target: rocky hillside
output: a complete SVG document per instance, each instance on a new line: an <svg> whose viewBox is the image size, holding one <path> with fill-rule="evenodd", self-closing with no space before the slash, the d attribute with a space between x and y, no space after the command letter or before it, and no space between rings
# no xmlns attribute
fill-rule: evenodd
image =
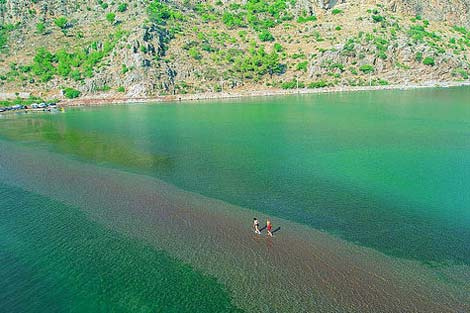
<svg viewBox="0 0 470 313"><path fill-rule="evenodd" d="M319 88L327 86L351 86L408 83L433 80L440 81L467 80L470 68L470 0L394 0L378 1L360 0L271 0L207 1L185 0L166 1L156 0L137 0L129 2L112 0L0 0L0 83L3 96L28 93L43 98L56 98L86 96L130 97L271 88Z"/></svg>

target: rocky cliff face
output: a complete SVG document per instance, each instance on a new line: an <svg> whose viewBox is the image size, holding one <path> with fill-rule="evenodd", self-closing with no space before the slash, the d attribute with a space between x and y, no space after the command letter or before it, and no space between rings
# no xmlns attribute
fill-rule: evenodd
<svg viewBox="0 0 470 313"><path fill-rule="evenodd" d="M399 12L411 15L418 15L431 21L437 21L446 22L452 25L460 25L468 27L470 26L470 0L434 0L430 1L426 0L412 0L408 1L400 0L392 0L386 4L395 12Z"/></svg>
<svg viewBox="0 0 470 313"><path fill-rule="evenodd" d="M202 2L194 0L113 2L102 0L87 1L47 0L0 0L0 83L5 91L12 92L28 91L44 97L62 97L62 90L66 87L77 89L84 95L106 95L135 97L162 94L189 93L244 88L264 88L271 87L292 88L297 86L314 88L332 85L360 85L417 82L425 80L445 80L468 79L470 42L470 0L443 1L397 0L376 1L360 0L212 1Z"/></svg>

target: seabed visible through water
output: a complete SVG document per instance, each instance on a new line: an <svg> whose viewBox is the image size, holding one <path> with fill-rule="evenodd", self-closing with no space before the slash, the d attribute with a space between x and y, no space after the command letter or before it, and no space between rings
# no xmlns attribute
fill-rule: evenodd
<svg viewBox="0 0 470 313"><path fill-rule="evenodd" d="M270 98L245 104L236 101L223 104L122 106L70 112L53 116L15 117L0 120L0 261L0 304L10 312L66 312L114 311L119 312L233 312L248 311L273 312L470 312L470 222L465 178L470 168L467 116L470 112L459 99L467 99L470 89L409 91L408 98L395 92ZM254 215L262 221L269 217L281 230L272 238L255 235L250 228ZM457 102L441 107L447 96Z"/></svg>

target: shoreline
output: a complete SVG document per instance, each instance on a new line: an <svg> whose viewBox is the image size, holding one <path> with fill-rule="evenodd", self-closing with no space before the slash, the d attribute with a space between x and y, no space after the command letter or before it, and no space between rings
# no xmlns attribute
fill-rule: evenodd
<svg viewBox="0 0 470 313"><path fill-rule="evenodd" d="M316 94L331 93L350 92L365 91L388 90L406 90L428 88L441 88L470 86L470 80L465 81L429 81L413 84L382 85L378 86L342 86L328 87L312 89L308 88L296 89L284 89L274 88L250 90L233 90L229 92L211 92L191 94L184 94L144 97L114 97L111 95L108 97L98 96L100 97L85 97L77 99L66 100L60 101L60 106L66 107L83 106L90 106L112 104L147 103L158 102L171 102L194 101L218 99L227 99L253 97L258 97L279 96L301 94Z"/></svg>

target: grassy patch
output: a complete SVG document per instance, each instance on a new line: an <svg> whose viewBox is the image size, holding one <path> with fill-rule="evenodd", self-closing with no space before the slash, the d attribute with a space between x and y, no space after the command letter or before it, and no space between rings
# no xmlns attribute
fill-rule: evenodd
<svg viewBox="0 0 470 313"><path fill-rule="evenodd" d="M310 88L321 88L329 86L327 85L329 84L325 81L322 80L318 81L309 83L307 87Z"/></svg>
<svg viewBox="0 0 470 313"><path fill-rule="evenodd" d="M305 72L307 71L308 63L308 61L304 61L299 63L298 63L296 67L296 71L297 70Z"/></svg>
<svg viewBox="0 0 470 313"><path fill-rule="evenodd" d="M292 89L301 88L305 88L305 84L302 82L295 79L292 80L287 82L282 83L281 86L282 89Z"/></svg>
<svg viewBox="0 0 470 313"><path fill-rule="evenodd" d="M67 27L68 21L66 17L59 17L54 20L54 24L58 27L62 29L65 29Z"/></svg>
<svg viewBox="0 0 470 313"><path fill-rule="evenodd" d="M75 89L68 87L67 87L62 90L62 91L65 97L69 99L79 98L78 97L80 96L81 92Z"/></svg>
<svg viewBox="0 0 470 313"><path fill-rule="evenodd" d="M360 72L361 71L365 74L371 73L375 71L375 69L372 65L368 64L366 64L359 67Z"/></svg>
<svg viewBox="0 0 470 313"><path fill-rule="evenodd" d="M433 66L435 65L435 61L434 58L430 57L425 57L423 61L423 63L424 65Z"/></svg>
<svg viewBox="0 0 470 313"><path fill-rule="evenodd" d="M340 9L335 8L337 9L334 9L330 12L334 15L337 15L342 13L344 11Z"/></svg>

